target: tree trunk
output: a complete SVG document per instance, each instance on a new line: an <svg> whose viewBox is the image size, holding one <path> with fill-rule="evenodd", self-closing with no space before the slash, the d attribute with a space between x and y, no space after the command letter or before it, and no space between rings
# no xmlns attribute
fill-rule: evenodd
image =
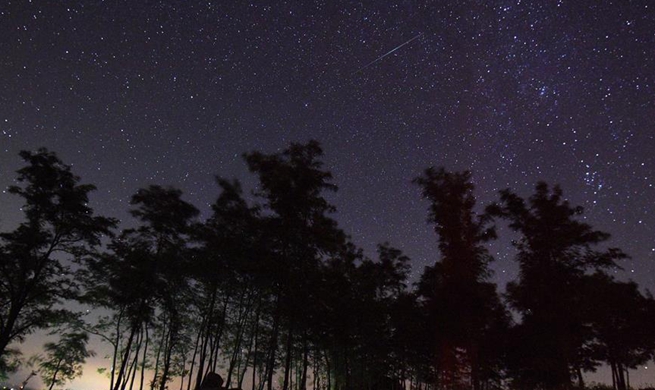
<svg viewBox="0 0 655 390"><path fill-rule="evenodd" d="M252 382L251 386L251 390L255 390L255 386L257 370L257 363L258 363L257 359L259 343L259 321L261 310L261 297L260 297L257 308L256 314L255 321L253 325L254 329L253 328L254 335L253 333L254 342L253 365Z"/></svg>
<svg viewBox="0 0 655 390"><path fill-rule="evenodd" d="M331 389L331 370L329 358L327 349L324 353L325 356L326 368L327 389Z"/></svg>
<svg viewBox="0 0 655 390"><path fill-rule="evenodd" d="M313 368L312 366L313 374L312 389L319 389L320 384L319 381L319 375L318 356L318 352L316 348L314 349L313 364Z"/></svg>
<svg viewBox="0 0 655 390"><path fill-rule="evenodd" d="M301 376L299 386L299 390L306 390L307 386L307 374L309 361L309 351L307 331L305 330L303 334L303 358L301 372Z"/></svg>
<svg viewBox="0 0 655 390"><path fill-rule="evenodd" d="M206 357L207 349L211 335L211 331L212 319L215 305L216 301L216 297L218 288L217 286L212 286L212 293L209 306L207 309L206 317L202 320L205 321L205 328L206 332L202 340L202 344L198 366L198 371L196 379L196 389L200 388L204 374L204 366Z"/></svg>
<svg viewBox="0 0 655 390"><path fill-rule="evenodd" d="M10 302L10 306L8 314L3 320L2 325L0 328L0 356L4 355L8 346L13 340L12 334L21 311L24 307L26 305L27 287L23 286L17 293L11 295ZM33 282L37 279L37 275L35 274L32 280ZM49 255L50 251L48 251L48 257Z"/></svg>
<svg viewBox="0 0 655 390"><path fill-rule="evenodd" d="M114 384L115 386L113 390L119 390L121 386L123 380L125 368L129 357L132 344L136 331L136 326L132 326L130 334L127 345L125 349L121 363L121 367L120 367L118 375Z"/></svg>
<svg viewBox="0 0 655 390"><path fill-rule="evenodd" d="M120 328L123 313L122 309L118 314L116 321L116 337L113 343L113 353L111 370L110 375L110 390L113 390L114 386L115 374L116 365L119 352L119 348L121 335Z"/></svg>
<svg viewBox="0 0 655 390"><path fill-rule="evenodd" d="M350 363L349 358L349 352L347 348L346 351L344 358L345 381L344 385L346 389L350 389L351 383Z"/></svg>
<svg viewBox="0 0 655 390"><path fill-rule="evenodd" d="M135 353L132 362L128 371L128 375L126 375L122 389L126 388L128 378L129 376L130 385L129 389L132 390L135 378L136 377L137 365L143 337L142 334L143 332L142 327L137 335Z"/></svg>
<svg viewBox="0 0 655 390"><path fill-rule="evenodd" d="M140 378L140 385L139 390L143 390L144 381L145 377L145 373L147 358L147 351L149 342L149 338L148 325L147 322L144 327L145 338L145 342L142 360Z"/></svg>
<svg viewBox="0 0 655 390"><path fill-rule="evenodd" d="M228 369L227 378L225 382L225 387L227 388L231 387L232 374L238 360L240 362L241 348L242 340L246 325L246 320L250 310L251 302L251 297L248 297L245 307L243 301L246 294L245 290L244 292L239 300L239 307L240 311L237 320L238 327L237 327L234 346L231 356Z"/></svg>
<svg viewBox="0 0 655 390"><path fill-rule="evenodd" d="M627 390L625 375L625 370L622 364L617 362L616 367L617 365L618 383L618 390Z"/></svg>
<svg viewBox="0 0 655 390"><path fill-rule="evenodd" d="M267 390L273 390L273 379L275 368L276 353L278 345L278 334L279 330L280 310L281 310L279 302L280 297L278 293L276 300L276 307L274 316L273 321L273 327L269 349L268 360L267 364L266 371Z"/></svg>
<svg viewBox="0 0 655 390"><path fill-rule="evenodd" d="M625 368L626 384L626 388L629 389L630 389L630 383L629 370L626 366Z"/></svg>
<svg viewBox="0 0 655 390"><path fill-rule="evenodd" d="M58 373L61 366L61 363L63 359L59 359L57 363L56 368L52 376L50 386L48 390L52 390L56 382L56 378Z"/></svg>
<svg viewBox="0 0 655 390"><path fill-rule="evenodd" d="M244 367L242 373L240 373L238 381L238 388L242 388L244 379L247 371L248 366L250 362L250 357L252 354L253 345L258 326L259 314L259 301L256 307L255 319L253 323L252 323L250 335L248 343L247 353L246 360L244 363ZM256 365L253 362L253 373L256 369Z"/></svg>
<svg viewBox="0 0 655 390"><path fill-rule="evenodd" d="M229 305L230 295L226 294L221 315L220 322L218 327L216 333L213 338L213 343L211 346L210 364L208 366L206 373L212 371L216 371L219 359L220 344L224 331L226 320L226 316L228 305Z"/></svg>
<svg viewBox="0 0 655 390"><path fill-rule="evenodd" d="M293 351L292 352L293 346L293 330L294 326L290 319L290 321L287 338L286 349L285 363L284 374L284 378L282 390L289 390L290 374L291 366Z"/></svg>
<svg viewBox="0 0 655 390"><path fill-rule="evenodd" d="M201 340L202 333L204 332L204 329L206 318L202 318L200 326L197 333L196 338L194 345L194 349L191 360L190 365L190 369L188 375L187 390L190 390L191 388L192 379L194 371L195 361L198 354Z"/></svg>
<svg viewBox="0 0 655 390"><path fill-rule="evenodd" d="M160 357L161 353L165 340L165 331L162 331L162 335L161 339L159 343L159 348L157 348L157 351L155 359L155 365L154 370L153 379L151 383L151 390L154 390L159 376L159 371Z"/></svg>
<svg viewBox="0 0 655 390"><path fill-rule="evenodd" d="M162 377L160 385L160 390L166 390L166 384L168 380L170 369L170 365L172 357L172 352L175 346L176 340L177 329L178 327L175 319L176 313L170 313L171 317L169 323L169 330L166 345L164 357L164 366L162 372Z"/></svg>

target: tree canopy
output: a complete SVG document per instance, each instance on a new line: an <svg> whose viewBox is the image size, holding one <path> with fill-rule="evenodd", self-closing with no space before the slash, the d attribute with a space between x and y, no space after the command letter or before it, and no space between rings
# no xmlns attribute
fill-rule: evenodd
<svg viewBox="0 0 655 390"><path fill-rule="evenodd" d="M246 166L258 181L252 194L245 192L239 180L216 176L217 193L205 216L178 188L153 184L137 190L129 203L134 225L116 232L116 220L95 215L88 196L96 187L82 183L55 154L45 149L20 153L27 166L17 171L17 184L8 190L23 200L24 219L14 230L0 233L0 373L5 376L20 363L19 343L36 330L67 326L57 342L47 343L39 362L44 382L52 388L78 376L90 352L85 348L90 336L107 344L111 353L104 372L110 378L109 390L165 390L177 378L181 390L200 389L204 379L220 377L227 388L299 390L314 389L345 390L568 389L585 387L584 374L606 363L610 368L616 390L629 388L629 371L651 359L655 350L655 334L649 327L655 317L655 300L634 283L609 276L628 255L607 245L611 236L582 219L583 208L570 205L560 187L537 182L534 193L526 199L509 189L501 191L496 203L478 207L472 173L429 167L413 180L427 204L427 222L433 226L438 249L433 263L418 272L402 249L384 241L370 257L340 228L328 196L338 189L331 173L324 165L322 146L314 140L273 153L255 151L243 154ZM494 260L489 248L503 222L518 235L515 245L519 274L500 295L490 267ZM94 308L86 317L69 309L71 301Z"/></svg>

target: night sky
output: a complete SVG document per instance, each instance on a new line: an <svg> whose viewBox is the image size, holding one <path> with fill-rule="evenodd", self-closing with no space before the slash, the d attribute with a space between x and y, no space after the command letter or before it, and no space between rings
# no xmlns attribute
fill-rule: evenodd
<svg viewBox="0 0 655 390"><path fill-rule="evenodd" d="M438 258L436 238L427 221L427 205L411 180L432 164L452 170L472 169L480 205L494 200L498 190L509 187L527 198L538 180L561 184L571 203L585 206L587 222L614 235L610 245L618 246L632 256L619 274L655 291L655 61L655 1L639 1L502 1L250 2L191 1L1 1L0 12L0 188L5 189L22 163L17 152L45 146L54 151L86 182L99 186L91 201L98 213L121 218L127 227L129 198L137 189L153 183L181 187L189 200L206 213L218 192L212 176L238 177L251 189L255 183L240 155L248 151L278 152L293 142L320 141L325 151L325 162L340 190L329 198L339 208L336 216L342 228L373 257L376 244L387 240L412 258L415 277ZM500 231L501 239L493 245L495 279L501 288L517 274L506 228ZM12 228L22 215L10 194L0 193L0 231ZM655 378L642 371L634 375L651 384Z"/></svg>

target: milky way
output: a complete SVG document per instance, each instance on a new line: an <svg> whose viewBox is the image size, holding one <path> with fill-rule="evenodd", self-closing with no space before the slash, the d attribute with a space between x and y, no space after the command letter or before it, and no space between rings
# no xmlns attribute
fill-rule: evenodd
<svg viewBox="0 0 655 390"><path fill-rule="evenodd" d="M610 245L619 246L632 256L619 274L655 291L655 215L652 208L655 193L655 3L651 1L515 1L283 2L116 1L4 1L0 7L0 188L10 185L20 163L17 151L45 146L57 152L83 180L99 187L92 200L97 212L119 217L128 225L127 202L136 189L152 183L176 185L185 191L187 199L206 211L218 193L212 176L240 177L250 189L255 184L240 156L251 149L274 153L291 143L317 139L324 146L326 167L332 171L340 191L329 199L338 207L337 220L371 256L376 243L389 241L412 257L415 275L438 258L436 239L427 221L427 205L410 181L431 164L454 170L472 169L480 205L492 201L499 189L509 187L527 197L538 180L561 184L571 202L585 207L587 222L614 235ZM501 239L493 245L495 280L502 286L516 274L506 229L501 229ZM0 230L14 225L21 214L7 193L0 200ZM414 38L412 43L388 54L391 49Z"/></svg>

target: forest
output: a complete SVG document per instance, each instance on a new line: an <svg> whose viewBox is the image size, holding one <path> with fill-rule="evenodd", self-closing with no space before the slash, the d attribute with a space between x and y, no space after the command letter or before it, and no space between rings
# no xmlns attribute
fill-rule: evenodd
<svg viewBox="0 0 655 390"><path fill-rule="evenodd" d="M410 280L411 261L401 250L381 242L375 259L369 258L339 226L325 194L338 190L322 160L323 152L319 142L292 144L279 153L246 152L242 157L258 183L255 195L245 194L239 180L216 177L216 197L207 220L200 220L200 213L177 188L153 185L138 190L129 201L135 227L120 229L116 218L95 214L88 197L97 187L85 183L54 153L45 149L19 153L24 162L8 192L21 200L24 218L14 230L0 233L0 373L5 377L26 360L19 351L20 343L38 331L56 331L58 339L43 346L43 353L32 363L50 389L59 388L82 373L90 338L101 340L112 350L105 367L110 390L196 390L208 373L217 372L224 378L225 387L255 390L334 390L581 389L589 386L583 375L605 365L611 370L613 389L629 389L628 371L651 360L655 352L655 299L635 283L616 279L613 272L628 255L608 245L609 233L596 230L582 218L584 209L570 204L559 186L535 182L534 192L526 199L509 189L501 191L493 204L477 206L471 171L453 172L436 166L417 173L412 183L429 204L426 214L439 249L438 261L424 269L416 281ZM489 242L498 238L497 224L504 224L519 237L513 241L519 273L501 292L491 278Z"/></svg>

